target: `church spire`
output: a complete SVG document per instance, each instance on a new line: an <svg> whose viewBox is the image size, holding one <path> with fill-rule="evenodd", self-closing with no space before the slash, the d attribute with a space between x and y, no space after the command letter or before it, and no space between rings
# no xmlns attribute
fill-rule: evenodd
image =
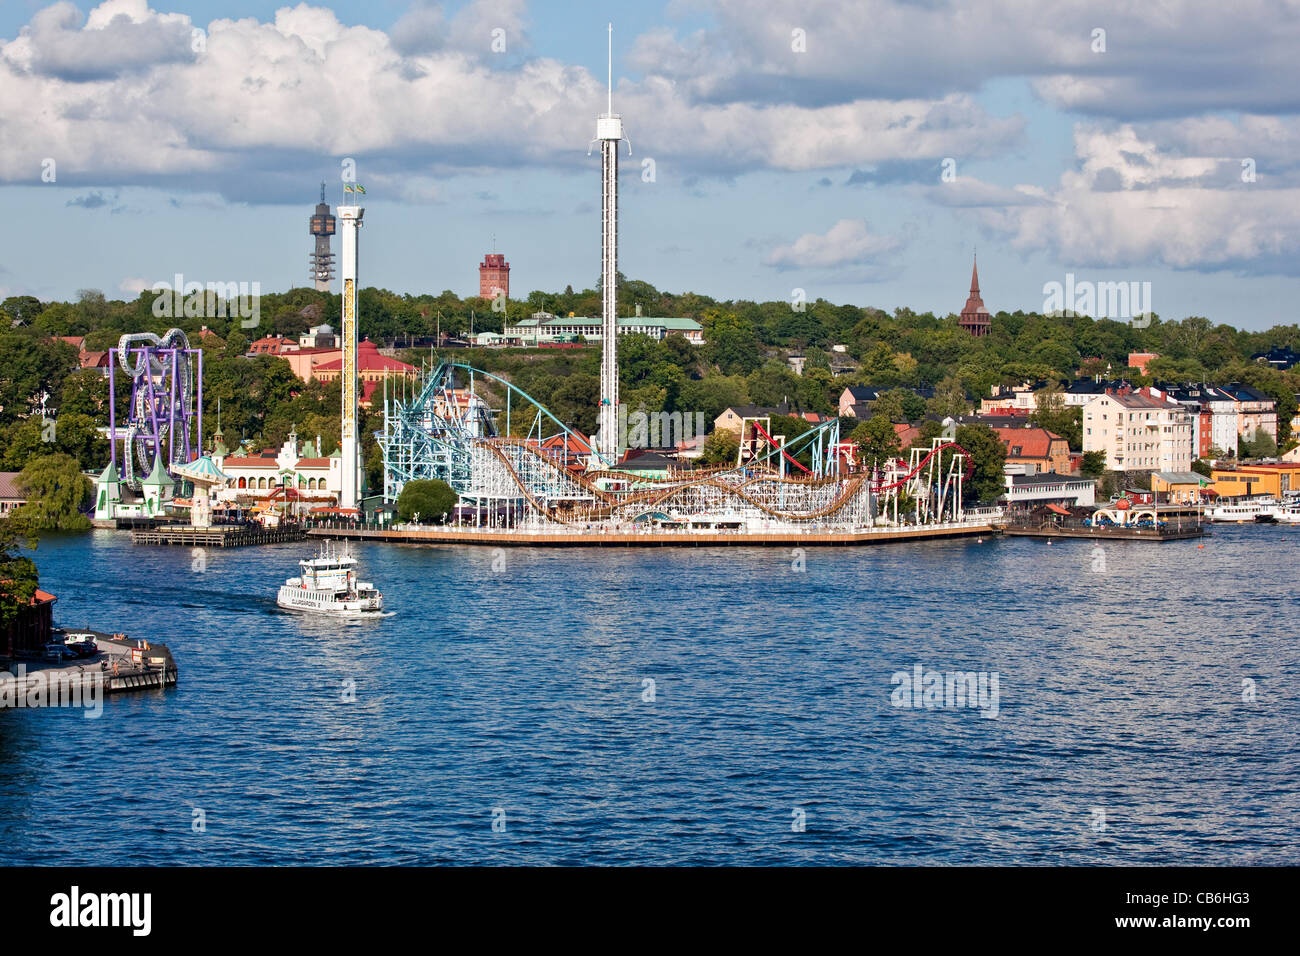
<svg viewBox="0 0 1300 956"><path fill-rule="evenodd" d="M981 298L978 281L977 262L973 260L971 288L969 297L959 319L959 326L974 336L981 337L988 334L991 326L991 317Z"/></svg>

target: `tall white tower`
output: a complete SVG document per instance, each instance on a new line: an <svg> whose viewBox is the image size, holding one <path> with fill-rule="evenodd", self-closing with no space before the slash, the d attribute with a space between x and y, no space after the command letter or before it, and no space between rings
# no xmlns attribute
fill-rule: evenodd
<svg viewBox="0 0 1300 956"><path fill-rule="evenodd" d="M360 455L358 427L357 364L357 300L358 232L362 224L364 208L350 205L337 207L341 231L342 326L341 332L342 370L342 413L341 436L342 472L339 508L354 509L358 507L360 488Z"/></svg>
<svg viewBox="0 0 1300 956"><path fill-rule="evenodd" d="M618 324L616 294L618 267L617 245L618 233L618 147L623 138L621 117L613 113L612 106L612 22L609 27L608 111L597 119L597 138L600 142L602 161L602 340L599 425L601 439L599 448L595 449L608 465L616 463L619 452L618 418L619 380L617 357L617 340Z"/></svg>

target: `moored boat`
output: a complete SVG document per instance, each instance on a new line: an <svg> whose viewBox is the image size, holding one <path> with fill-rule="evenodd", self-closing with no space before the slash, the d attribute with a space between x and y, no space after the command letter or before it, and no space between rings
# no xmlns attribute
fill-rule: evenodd
<svg viewBox="0 0 1300 956"><path fill-rule="evenodd" d="M1280 506L1276 499L1270 496L1257 498L1222 502L1207 511L1207 516L1211 521L1245 523L1251 522L1268 523L1275 523L1279 520L1284 509Z"/></svg>

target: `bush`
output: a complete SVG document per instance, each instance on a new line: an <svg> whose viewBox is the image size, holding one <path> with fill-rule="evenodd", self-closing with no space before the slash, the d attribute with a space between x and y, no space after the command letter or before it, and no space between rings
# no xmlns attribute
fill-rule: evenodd
<svg viewBox="0 0 1300 956"><path fill-rule="evenodd" d="M413 480L406 483L397 500L396 507L400 519L405 522L418 521L422 523L444 522L458 501L458 495L446 482L436 479L430 480Z"/></svg>

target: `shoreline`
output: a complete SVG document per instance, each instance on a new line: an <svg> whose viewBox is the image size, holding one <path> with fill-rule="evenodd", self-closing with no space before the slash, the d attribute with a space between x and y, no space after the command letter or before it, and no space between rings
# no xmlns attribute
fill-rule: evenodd
<svg viewBox="0 0 1300 956"><path fill-rule="evenodd" d="M798 546L860 546L910 540L946 539L999 534L1001 529L990 523L954 524L908 528L887 528L835 531L809 529L805 531L643 531L623 530L565 531L502 529L472 530L441 527L413 529L343 528L311 528L307 537L417 544L456 544L501 547L681 547L752 546L767 547Z"/></svg>

